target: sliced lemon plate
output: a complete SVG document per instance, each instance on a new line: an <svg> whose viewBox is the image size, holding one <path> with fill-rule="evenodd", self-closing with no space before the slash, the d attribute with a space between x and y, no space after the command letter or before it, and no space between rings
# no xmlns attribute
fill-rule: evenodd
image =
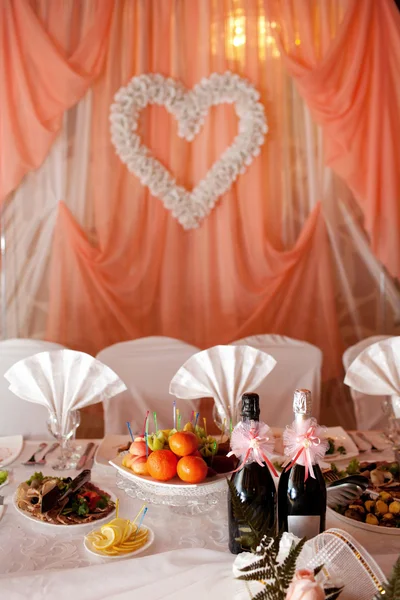
<svg viewBox="0 0 400 600"><path fill-rule="evenodd" d="M129 527L123 529L124 525L121 523L113 523L112 521L106 524L99 530L94 531L85 536L84 541L84 546L88 552L99 557L110 559L127 558L141 553L148 549L152 544L154 540L154 533L152 529L143 524L137 532L137 526ZM119 521L126 521L121 519Z"/></svg>

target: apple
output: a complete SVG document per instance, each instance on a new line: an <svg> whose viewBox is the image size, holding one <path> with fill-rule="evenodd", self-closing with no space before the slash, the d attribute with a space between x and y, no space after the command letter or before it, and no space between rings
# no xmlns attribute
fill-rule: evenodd
<svg viewBox="0 0 400 600"><path fill-rule="evenodd" d="M149 475L149 472L147 466L147 460L146 456L139 456L141 457L136 457L136 458L133 463L131 468L135 474L142 475Z"/></svg>

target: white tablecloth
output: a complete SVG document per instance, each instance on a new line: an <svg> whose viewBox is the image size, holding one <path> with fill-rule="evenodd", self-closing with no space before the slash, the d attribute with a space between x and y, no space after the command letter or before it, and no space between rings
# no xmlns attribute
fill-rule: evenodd
<svg viewBox="0 0 400 600"><path fill-rule="evenodd" d="M102 598L121 600L139 598L201 600L211 593L220 600L231 600L235 593L235 585L231 573L234 558L228 551L228 529L225 503L209 514L194 517L180 516L173 513L166 507L150 505L145 522L155 531L155 542L144 554L132 559L113 561L92 556L84 548L82 531L58 529L24 519L11 504L11 498L19 482L26 480L35 469L21 466L21 462L30 456L36 444L28 441L17 463L12 466L14 481L0 491L6 498L6 508L0 523L0 599L9 600L28 597L32 600L49 598L83 600L98 600ZM365 533L351 526L349 532L366 547L387 574L400 552L400 539L394 536ZM125 495L117 488L115 472L112 468L95 466L92 471L93 481L118 495L120 499L120 516L135 517L142 503ZM345 528L335 517L328 519L328 527ZM46 473L52 469L41 468ZM73 477L77 472L69 472Z"/></svg>

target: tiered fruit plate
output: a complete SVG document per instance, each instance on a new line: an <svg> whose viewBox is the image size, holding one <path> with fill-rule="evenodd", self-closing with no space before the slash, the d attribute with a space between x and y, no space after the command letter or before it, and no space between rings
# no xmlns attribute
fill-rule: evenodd
<svg viewBox="0 0 400 600"><path fill-rule="evenodd" d="M185 483L177 477L165 482L158 481L149 476L141 476L134 473L122 465L123 454L108 462L118 471L117 480L117 486L133 498L138 498L148 503L170 506L176 513L192 515L206 513L226 498L227 490L226 478L230 475L226 473L213 476L198 484Z"/></svg>

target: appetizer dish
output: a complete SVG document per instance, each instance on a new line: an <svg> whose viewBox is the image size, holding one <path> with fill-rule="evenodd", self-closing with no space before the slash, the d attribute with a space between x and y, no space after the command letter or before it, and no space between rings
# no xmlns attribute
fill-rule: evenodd
<svg viewBox="0 0 400 600"><path fill-rule="evenodd" d="M116 518L104 525L98 530L93 531L85 536L85 546L89 551L99 555L114 557L133 554L143 550L150 546L154 538L152 531L148 528L142 525L137 525L133 522L127 519Z"/></svg>
<svg viewBox="0 0 400 600"><path fill-rule="evenodd" d="M349 475L359 474L365 476L370 482L370 489L376 493L383 492L387 492L395 499L400 499L400 467L397 462L379 461L371 463L365 462L360 462L356 459L352 459L346 469L341 470L332 462L330 469L323 471L326 479L329 479L328 474L334 474L339 478L345 477Z"/></svg>
<svg viewBox="0 0 400 600"><path fill-rule="evenodd" d="M166 482L177 476L182 481L191 484L197 484L201 482L207 477L211 477L220 473L227 473L233 470L236 464L236 458L226 456L229 449L228 443L218 443L217 439L208 435L203 428L187 423L180 432L175 429L167 430L160 430L147 436L147 449L145 437L137 437L129 446L129 450L122 460L122 466L133 471L136 475L149 476L155 480Z"/></svg>
<svg viewBox="0 0 400 600"><path fill-rule="evenodd" d="M327 439L329 445L327 450L325 454L326 456L336 454L345 455L348 453L347 452L346 448L342 445L336 446L335 441L333 438L329 437Z"/></svg>
<svg viewBox="0 0 400 600"><path fill-rule="evenodd" d="M71 525L86 524L106 517L114 510L115 505L108 493L102 490L90 482L90 471L84 471L73 480L69 477L63 478L51 476L44 476L42 472L37 472L25 482L19 485L16 492L15 501L17 508L30 517L36 520L57 525Z"/></svg>
<svg viewBox="0 0 400 600"><path fill-rule="evenodd" d="M400 501L395 499L391 494L383 490L379 494L373 494L369 493L363 494L359 499L352 501L350 505L337 507L334 510L339 513L350 519L370 525L383 527L400 528Z"/></svg>

